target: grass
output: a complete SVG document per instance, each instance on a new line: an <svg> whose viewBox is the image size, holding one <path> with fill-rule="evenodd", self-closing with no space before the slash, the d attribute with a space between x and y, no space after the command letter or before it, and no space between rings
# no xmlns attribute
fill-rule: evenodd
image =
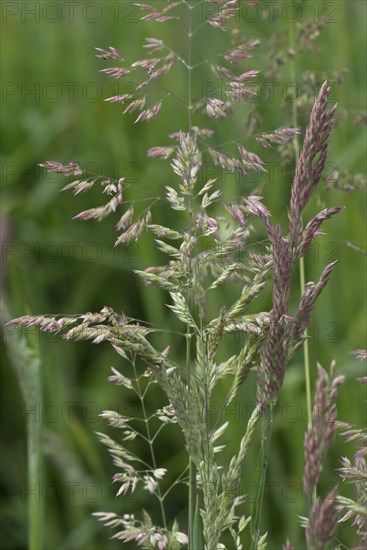
<svg viewBox="0 0 367 550"><path fill-rule="evenodd" d="M152 322L167 322L163 292L139 285L129 274L132 259L139 268L159 262L159 255L144 238L134 254L117 263L110 251L112 226L82 225L68 220L80 209L87 208L95 197L81 198L78 205L58 193L59 186L35 168L38 161L50 158L88 162L91 158L109 171L117 162L123 166L133 159L142 187L150 186L153 194L170 173L164 167L147 161L144 150L164 140L168 129L176 130L185 123L185 113L177 111L175 118L152 124L142 136L110 107L100 102L90 102L78 91L74 102L68 102L67 85L61 85L64 92L59 101L51 102L41 94L22 96L20 91L7 96L4 123L7 139L4 143L3 211L9 221L10 241L17 244L18 252L9 256L6 283L6 295L13 315L22 314L28 306L32 312L77 312L98 310L106 303ZM45 403L58 403L62 414L56 423L45 415L46 428L60 437L45 459L47 482L57 482L59 489L78 479L98 483L104 490L96 503L82 493L70 503L67 490L60 490L56 503L46 499L46 548L118 548L89 518L90 511L117 507L123 512L140 507L140 503L116 501L108 483L112 473L108 457L96 440L93 432L105 428L94 412L117 403L132 406L126 394L105 382L109 365L117 362L108 349L100 346L98 355L85 344L74 346L41 340ZM364 391L351 379L362 372L362 366L349 357L349 350L364 346L365 324L363 301L365 258L346 245L347 240L365 249L364 200L360 191L347 197L336 191L322 192L320 197L329 205L346 201L348 211L327 227L331 240L337 244L340 263L326 295L320 298L315 315L319 325L310 347L311 379L315 378L316 359L325 365L335 356L340 371L351 378L341 392L339 402L339 417L358 424L363 423L360 407ZM93 46L111 43L135 56L142 38L152 31L147 26L124 22L114 23L112 10L104 10L103 18L96 25L84 20L79 13L72 24L62 21L55 25L43 19L38 23L28 16L23 23L19 17L9 18L5 28L9 55L3 66L5 81L18 84L39 82L42 90L50 82L76 82L80 91L89 80L96 82L106 98L106 80L98 74L99 66L92 56ZM297 69L301 72L311 65L316 68L348 66L350 71L338 98L340 106L362 109L365 90L363 57L365 5L360 2L340 2L340 22L327 26L321 40L324 46L323 53L316 59L305 58ZM274 421L272 458L268 477L275 482L285 478L291 482L300 478L303 466L302 436L307 420L300 352L291 366L286 379L280 409ZM24 415L6 416L3 427L7 456L3 468L3 480L15 482L17 489L25 479ZM281 548L286 525L292 525L290 535L297 548L301 548L301 531L297 526L297 513L302 513L301 499L294 504L279 491L275 493L275 504L265 498L264 517L273 527L274 548ZM363 129L351 127L343 120L333 138L330 156L349 169L364 171L365 134ZM3 494L9 507L1 522L15 526L3 544L8 549L26 547L25 500L18 489L16 494ZM276 180L264 190L267 201L281 217L289 191ZM4 385L7 389L5 400L19 407L23 400L17 389L17 381L4 356L2 363ZM179 436L172 433L162 444L163 459L165 445L173 446L171 468L179 470L183 462ZM321 239L319 261L306 260L306 273L314 281L330 250L322 248L329 242ZM294 401L300 406L301 415L295 424L283 417L284 405ZM99 261L87 261L84 244L102 243L102 254ZM279 126L283 115L270 106L264 113L268 128ZM270 27L260 23L247 32L265 38L262 54L265 58ZM44 249L50 241L57 243L62 254L53 262ZM30 248L40 244L40 257L21 256L20 242ZM343 449L338 441L330 462L330 479ZM231 429L230 437L237 441L244 428L240 417ZM236 119L230 132L239 136L243 131L243 121ZM180 512L185 504L177 491L174 512ZM75 256L70 257L66 243L78 242ZM330 322L337 324L336 342L330 338ZM70 421L68 402L76 402L76 414ZM252 400L250 387L241 394L241 400ZM211 44L200 42L197 47L207 54ZM61 460L75 469L59 472ZM152 411L160 400L155 395L150 404ZM235 190L239 186L229 178L228 185ZM228 340L227 351L239 344ZM168 28L159 28L159 32L170 35ZM34 50L30 53L28 47L31 38ZM269 293L262 301L269 303Z"/></svg>

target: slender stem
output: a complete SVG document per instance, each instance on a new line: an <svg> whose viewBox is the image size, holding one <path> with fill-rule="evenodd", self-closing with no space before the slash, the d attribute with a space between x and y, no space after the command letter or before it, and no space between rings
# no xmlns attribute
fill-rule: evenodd
<svg viewBox="0 0 367 550"><path fill-rule="evenodd" d="M308 333L307 328L304 333L305 339L303 344L304 366L306 393L307 414L308 422L312 426L312 413L311 394L310 371L309 350ZM301 257L299 261L300 281L300 290L302 296L305 291L305 264L304 257ZM299 136L295 135L293 141L295 160L297 164L300 156L300 149L298 137ZM294 27L294 23L289 22L289 38L290 46L294 51L295 44ZM295 83L296 79L295 56L292 51L292 56L290 61L291 81ZM295 101L292 102L292 123L295 128L298 126L297 113L297 106Z"/></svg>
<svg viewBox="0 0 367 550"><path fill-rule="evenodd" d="M268 465L270 446L273 422L274 414L274 403L268 403L266 413L263 413L262 422L262 440L260 454L261 463L259 466L258 478L259 482L258 487L258 492L252 515L253 519L252 524L251 550L257 550L258 543L260 536L260 524L262 507L264 495L266 477Z"/></svg>
<svg viewBox="0 0 367 550"><path fill-rule="evenodd" d="M196 550L193 548L194 532L194 524L197 494L196 481L196 468L190 456L189 458L189 513L188 520L189 550ZM190 1L187 1L189 23L188 24L188 110L188 129L190 136L192 132L192 6ZM191 329L187 325L186 357L187 375L188 393L190 397L191 381L191 359L190 355L191 347ZM193 199L192 190L190 189L189 199L188 197L189 231L191 236L193 222ZM189 277L192 278L192 272L191 260L189 260ZM190 299L190 289L188 292Z"/></svg>
<svg viewBox="0 0 367 550"><path fill-rule="evenodd" d="M187 62L172 49L165 45L164 47L171 53L187 68L188 68L188 66Z"/></svg>
<svg viewBox="0 0 367 550"><path fill-rule="evenodd" d="M188 522L189 544L189 550L195 550L192 545L193 537L193 530L195 513L196 501L196 469L194 464L191 458L189 456L189 503ZM190 355L191 341L191 337L190 328L191 327L187 326L186 353L186 363L187 375L188 393L190 397L191 381L191 360Z"/></svg>
<svg viewBox="0 0 367 550"><path fill-rule="evenodd" d="M192 28L192 7L190 3L188 3L189 15L188 41L188 46L189 50L188 55L188 85L189 103L188 107L189 113L189 132L191 135L192 129L192 107L193 109L192 102L192 68L193 70L192 61L192 35L193 37Z"/></svg>
<svg viewBox="0 0 367 550"><path fill-rule="evenodd" d="M304 360L305 383L306 385L306 393L307 413L308 423L312 426L312 413L311 392L310 369L309 351L308 330L306 329L304 333L305 339L303 344ZM305 264L303 256L299 261L300 273L300 289L302 296L305 291Z"/></svg>
<svg viewBox="0 0 367 550"><path fill-rule="evenodd" d="M189 34L189 30L186 26L185 24L179 16L178 19L185 32L188 35ZM190 5L188 4L187 4L188 6Z"/></svg>
<svg viewBox="0 0 367 550"><path fill-rule="evenodd" d="M187 483L187 476L185 479L184 477L188 469L188 467L185 468L185 469L168 488L164 494L163 494L162 498L165 499L170 492L171 492L173 488L179 484Z"/></svg>
<svg viewBox="0 0 367 550"><path fill-rule="evenodd" d="M207 468L207 476L209 480L210 454L210 437L209 414L209 389L208 356L208 347L206 335L205 336L203 325L203 319L201 319L200 334L200 339L202 344L203 350L203 361L204 403L205 426L206 434L206 454L205 461Z"/></svg>
<svg viewBox="0 0 367 550"><path fill-rule="evenodd" d="M141 404L143 414L146 427L147 435L147 439L149 446L153 465L154 469L157 469L157 466L154 449L153 442L151 435L149 420L146 411L144 399L141 389L139 377L138 378L135 362L135 358L132 363L134 370L138 392ZM157 491L157 495L160 505L161 512L163 524L164 527L167 531L167 525L162 495L161 490L158 484Z"/></svg>
<svg viewBox="0 0 367 550"><path fill-rule="evenodd" d="M159 83L157 83L161 89L168 93L167 94L166 98L167 97L169 96L174 98L175 99L182 105L187 109L187 106L185 102L178 96L173 92L167 88L163 85Z"/></svg>
<svg viewBox="0 0 367 550"><path fill-rule="evenodd" d="M27 460L28 486L29 490L28 507L29 532L28 541L30 550L41 550L44 546L44 534L45 524L43 498L37 499L32 495L35 488L38 492L42 486L43 474L42 443L42 418L35 422L30 414L27 424ZM40 362L38 357L36 357L32 368L34 377L33 390L35 396L27 396L30 407L37 402L42 408L42 384L40 370ZM28 368L28 363L23 365Z"/></svg>

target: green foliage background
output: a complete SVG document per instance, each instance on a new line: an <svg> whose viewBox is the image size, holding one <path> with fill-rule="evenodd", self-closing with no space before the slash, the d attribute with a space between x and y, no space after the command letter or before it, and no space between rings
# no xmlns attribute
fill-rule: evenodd
<svg viewBox="0 0 367 550"><path fill-rule="evenodd" d="M46 160L75 161L82 166L93 162L106 176L135 178L134 190L126 192L126 199L163 195L163 186L174 182L168 163L145 158L148 147L167 144L167 134L187 127L187 113L171 99L164 103L161 116L147 125L133 125L131 116L121 116L122 108L102 102L113 93L113 81L98 71L104 66L94 55L93 47L115 46L130 61L146 57L141 45L146 37L160 37L184 54L186 44L175 23L161 25L136 21L131 2L76 2L73 20L69 21L65 3L61 2L63 17L53 23L56 11L41 12L49 2L26 2L41 15L24 14L23 2L2 2L2 240L3 296L10 318L27 313L79 313L99 310L105 305L149 322L182 330L166 306L167 298L162 291L143 286L131 270L159 264L162 260L149 235L143 237L138 247L116 255L113 250L115 234L112 218L102 223L71 221L72 215L103 202L96 192L73 199L59 192L64 178L51 178L36 165ZM155 517L156 503L144 495L117 499L110 481L114 471L106 449L99 444L94 432L108 430L97 414L106 409L134 412L136 406L123 389L106 382L111 365L124 368L106 343L96 347L83 343L73 344L33 334L32 341L41 357L44 404L33 418L43 417L44 472L42 485L32 497L45 503L45 549L115 549L122 544L109 539L110 533L89 516L92 511L109 510L121 513L139 513L143 505ZM337 254L339 264L314 313L310 347L313 380L318 360L326 368L335 357L338 372L347 376L339 398L339 418L360 425L364 423L363 400L366 393L354 379L363 374L364 366L351 358L350 350L366 346L366 256L348 246L349 242L366 251L365 197L360 189L352 194L322 189L309 207L310 214L322 205L346 205L346 210L326 226L327 236L320 239L318 256L311 253L306 260L306 280L316 280L324 265ZM306 513L304 498L292 484L301 482L303 466L303 442L306 420L303 362L300 351L288 368L273 433L263 525L269 532L269 549L279 549L288 535L297 549L305 548L297 516ZM1 495L3 500L1 517L2 549L27 548L26 467L26 410L16 373L3 346L1 363L2 393ZM297 79L306 70L326 72L348 68L343 84L336 88L334 98L342 109L364 109L366 93L365 51L366 2L359 0L329 2L337 7L336 20L325 25L319 40L321 54L305 53L296 58ZM331 139L330 161L353 173L366 171L366 129L352 125L351 117L341 120ZM264 69L270 48L269 38L275 31L286 32L288 24L283 17L275 22L242 20L238 26L251 38L261 38L262 44L245 67ZM169 427L162 435L157 452L160 463L174 478L186 460L178 430ZM276 170L273 182L267 180L263 193L276 221L285 222L291 180ZM278 86L274 102L261 107L264 131L291 125L291 104L283 100ZM254 400L254 382L248 382L233 412L234 422L228 440L230 449L244 432L244 407ZM215 123L217 143L245 134L249 106L240 107L239 115L222 124ZM323 485L336 481L340 455L351 455L354 447L337 440L325 466ZM202 31L196 40L195 56L208 59L224 39L220 31ZM173 491L169 511L172 518L177 514L184 530L186 518L184 489ZM225 195L249 194L255 183L227 177L223 184ZM155 223L176 223L161 201L153 214ZM184 73L177 72L165 84L185 93ZM342 527L337 535L347 547L355 543L350 527ZM311 3L324 11L326 2L300 2L305 15L312 17ZM223 343L223 354L232 355L241 343L229 339ZM165 403L158 389L148 401L151 410ZM238 294L236 286L223 289L223 299L230 304ZM176 337L172 346L178 358L184 354L183 341ZM259 302L259 307L270 308L270 287ZM263 157L268 162L276 162L278 153L269 149ZM95 13L88 4L98 4L103 15L92 22ZM163 348L170 339L165 333L155 342ZM97 261L92 259L96 248L89 243L99 243L101 254ZM289 82L289 67L284 67L284 82ZM12 338L12 331L5 329L4 342ZM250 482L244 465L244 484ZM5 12L6 5L18 13ZM70 243L76 243L71 257Z"/></svg>

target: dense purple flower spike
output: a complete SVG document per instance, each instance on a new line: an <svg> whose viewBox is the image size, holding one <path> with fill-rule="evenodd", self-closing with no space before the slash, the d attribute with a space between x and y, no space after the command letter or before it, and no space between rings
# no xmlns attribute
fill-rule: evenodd
<svg viewBox="0 0 367 550"><path fill-rule="evenodd" d="M285 370L289 355L295 351L302 341L303 334L308 325L315 302L328 282L336 262L329 264L324 270L317 284L308 282L295 319L291 319L288 314L291 280L300 257L306 254L323 221L343 210L338 207L323 210L309 222L303 231L302 226L302 214L305 206L319 182L326 160L328 141L333 124L334 108L327 110L327 101L330 89L325 81L322 86L311 113L310 123L307 129L302 151L296 170L289 209L289 224L287 237L282 237L280 226L273 227L266 209L259 200L247 199L247 207L251 213L262 218L266 227L272 246L274 272L273 295L273 305L267 337L261 352L261 365L258 371L258 399L260 403L275 402L283 381ZM294 136L295 132L287 132L288 137Z"/></svg>
<svg viewBox="0 0 367 550"><path fill-rule="evenodd" d="M333 119L336 108L336 106L327 111L327 105L330 89L329 84L325 81L321 88L311 113L310 122L307 129L300 158L296 168L295 176L292 188L291 200L289 208L289 225L288 236L292 246L293 253L299 256L299 248L302 238L302 214L303 210L313 193L320 180L327 158L329 137L333 127Z"/></svg>
<svg viewBox="0 0 367 550"><path fill-rule="evenodd" d="M334 518L336 510L336 505L337 489L333 488L323 500L318 497L314 503L306 529L307 548L318 550L324 550L326 543L332 539L336 523Z"/></svg>
<svg viewBox="0 0 367 550"><path fill-rule="evenodd" d="M276 398L283 382L288 352L287 342L289 341L287 325L287 317L290 286L290 282L292 274L292 265L289 250L285 241L281 235L281 230L280 226L273 227L267 220L268 233L272 242L274 271L273 288L273 307L270 316L270 321L268 334L264 345L261 351L261 367L258 378L258 398L262 404L269 402Z"/></svg>
<svg viewBox="0 0 367 550"><path fill-rule="evenodd" d="M326 543L332 539L336 524L337 500L341 497L337 497L337 487L335 487L326 495L324 499L317 495L317 489L326 455L332 444L337 428L337 420L336 400L339 389L344 380L344 376L335 376L336 365L333 361L330 368L330 377L322 367L318 364L318 375L313 413L312 418L313 423L309 425L305 436L304 449L305 465L303 479L303 487L308 498L309 514L307 518L301 517L301 523L305 529L307 548L318 550L324 550Z"/></svg>
<svg viewBox="0 0 367 550"><path fill-rule="evenodd" d="M333 362L330 368L331 379L330 383L326 371L318 364L318 376L313 414L313 426L309 425L306 433L304 446L305 458L305 464L303 480L304 490L310 500L319 481L322 470L323 461L326 453L331 446L336 432L336 399L339 387L344 381L344 376L335 376L335 363Z"/></svg>

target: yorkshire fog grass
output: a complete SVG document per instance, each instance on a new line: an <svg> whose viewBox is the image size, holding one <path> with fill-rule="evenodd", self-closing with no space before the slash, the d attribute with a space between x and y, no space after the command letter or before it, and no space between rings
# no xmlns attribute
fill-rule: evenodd
<svg viewBox="0 0 367 550"><path fill-rule="evenodd" d="M342 424L344 437L359 444L354 459L342 458L341 477L356 484L355 499L343 497L343 490L333 487L326 492L319 486L324 464L338 429L336 399L345 376L337 374L335 362L331 362L330 375L319 365L312 412L308 332L314 307L337 267L337 261L325 262L315 282L308 281L304 262L325 228L345 207L333 204L309 213L324 182L329 148L339 114L331 97L333 83L312 75L302 75L310 89L287 119L294 122L278 128L263 127L260 101L247 113L242 136L232 136L228 122L256 98L256 51L261 41L247 38L236 26L243 3L238 0L184 1L137 4L144 20L171 26L176 37L170 44L158 37L146 36L141 58L130 59L129 50L119 53L118 45L97 47L97 57L107 66L101 71L117 81L117 93L106 99L112 108L130 118L137 137L149 121L159 120L165 110L185 109L187 124L168 135L166 144L155 143L146 153L151 162L170 164L171 179L161 182L159 196L143 188L144 198L126 200L135 187L127 175L105 176L85 170L80 162L46 161L39 165L49 173L66 177L62 190L78 195L99 188L104 202L75 214L76 220L102 222L113 216L116 230L114 248L134 246L149 234L161 260L158 265L138 266L132 272L148 290L154 286L162 291L173 325L152 322L125 313L122 291L119 312L106 305L96 313L28 315L9 321L8 327L37 327L41 332L59 335L67 341L111 345L117 356L108 381L123 388L130 402L139 404L139 413L130 415L108 409L100 413L109 428L97 436L107 448L116 470L113 480L118 498L151 494L141 513L121 514L117 503L114 510L93 512L113 532L112 537L133 547L164 550L216 550L273 549L271 528L265 525L263 513L268 466L272 459L272 435L277 407L289 364L297 353L304 353L304 385L307 392L308 424L305 428L303 489L307 503L300 521L305 530L303 547L312 550L343 547L335 535L337 524L352 519L359 549L366 543L366 489L361 480L366 478L365 431ZM275 148L284 166L294 168L283 223L268 209L261 178L268 170L267 154ZM316 51L315 40L323 26L306 22L298 28L297 43L292 29L284 40L275 34L273 43L280 42L277 56L270 52L267 76L276 76L284 63L295 73L298 49ZM161 433L174 427L180 431L187 458L185 466L175 478L158 460ZM235 442L226 437L234 420L228 413L243 399L243 387L248 384L252 391L249 416L241 423L242 434ZM249 191L232 197L227 188L227 175L250 180L255 173L261 181ZM171 507L173 490L184 492L188 509L172 518ZM203 59L196 40L204 32L213 42L213 59ZM8 347L19 371L24 372L28 355L24 343L22 348ZM206 95L203 67L210 70L217 97ZM217 124L227 124L228 135L220 144L216 138ZM252 501L241 487L252 480L258 494ZM132 75L137 86L121 93L118 86ZM240 338L240 348L231 349L222 345L229 336ZM32 535L29 548L40 550L40 536ZM271 288L271 305L264 309L263 292ZM162 333L172 339L164 348L156 337ZM39 443L39 433L29 433L29 446ZM236 299L229 301L226 287L235 288ZM213 415L212 404L222 395L217 415ZM303 113L307 113L307 127L297 127ZM30 524L34 529L39 520L30 509ZM38 370L34 366L31 378L38 388ZM284 549L294 548L284 532ZM365 352L359 349L358 358L365 359ZM353 175L345 178L353 187ZM185 352L180 354L174 349L175 344ZM217 175L207 176L214 166Z"/></svg>

